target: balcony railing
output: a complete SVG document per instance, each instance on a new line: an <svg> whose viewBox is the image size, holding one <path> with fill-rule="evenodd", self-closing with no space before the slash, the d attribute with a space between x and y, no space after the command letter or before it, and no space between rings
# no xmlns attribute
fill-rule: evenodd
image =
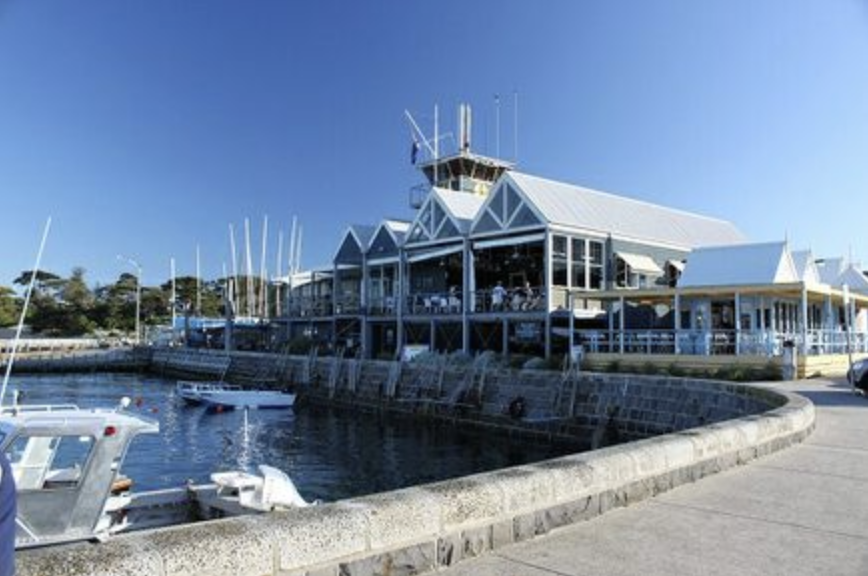
<svg viewBox="0 0 868 576"><path fill-rule="evenodd" d="M742 331L728 330L686 330L657 329L653 330L575 330L573 343L582 345L587 352L596 353L711 355L733 355L774 356L781 355L787 342L791 342L801 353L809 355L834 354L846 354L848 350L846 333L838 330L811 330L807 332L807 339L803 345L801 333L792 333L769 330ZM863 333L855 333L850 336L850 352L868 352L868 337Z"/></svg>

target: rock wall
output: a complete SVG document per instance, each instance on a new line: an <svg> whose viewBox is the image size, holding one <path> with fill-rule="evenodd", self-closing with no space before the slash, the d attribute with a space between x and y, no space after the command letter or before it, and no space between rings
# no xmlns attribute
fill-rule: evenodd
<svg viewBox="0 0 868 576"><path fill-rule="evenodd" d="M814 406L802 397L765 390L755 390L743 401L769 401L780 406L762 413L544 462L303 509L260 516L228 519L120 536L100 545L84 544L19 552L16 558L19 576L71 576L89 574L177 576L269 575L294 576L365 576L430 572L514 543L543 535L562 526L581 521L778 450L804 439L814 427ZM740 401L726 399L719 404L724 411Z"/></svg>

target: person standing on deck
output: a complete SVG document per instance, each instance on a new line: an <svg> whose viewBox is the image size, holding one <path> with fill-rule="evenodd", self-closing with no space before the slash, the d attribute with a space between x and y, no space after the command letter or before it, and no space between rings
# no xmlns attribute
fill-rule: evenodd
<svg viewBox="0 0 868 576"><path fill-rule="evenodd" d="M500 281L498 281L496 286L492 289L492 310L499 311L503 309L505 300L507 295L507 292Z"/></svg>
<svg viewBox="0 0 868 576"><path fill-rule="evenodd" d="M15 540L16 498L16 492L12 471L5 454L0 451L0 576L13 576L15 572L15 562L14 558Z"/></svg>

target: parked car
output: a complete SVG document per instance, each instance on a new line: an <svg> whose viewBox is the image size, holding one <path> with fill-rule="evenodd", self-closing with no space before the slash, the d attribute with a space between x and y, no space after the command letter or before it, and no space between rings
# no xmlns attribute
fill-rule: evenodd
<svg viewBox="0 0 868 576"><path fill-rule="evenodd" d="M857 361L852 364L848 373L848 381L852 383L857 393L868 396L868 357Z"/></svg>

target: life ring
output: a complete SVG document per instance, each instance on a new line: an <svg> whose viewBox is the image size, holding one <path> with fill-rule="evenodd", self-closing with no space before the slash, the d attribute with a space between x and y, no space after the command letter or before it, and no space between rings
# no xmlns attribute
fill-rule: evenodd
<svg viewBox="0 0 868 576"><path fill-rule="evenodd" d="M509 402L508 408L508 412L511 418L515 419L519 419L525 416L526 412L526 405L525 400L522 396L518 396Z"/></svg>
<svg viewBox="0 0 868 576"><path fill-rule="evenodd" d="M132 486L133 482L130 478L126 477L119 477L111 484L111 494L117 495L121 493L129 490Z"/></svg>

